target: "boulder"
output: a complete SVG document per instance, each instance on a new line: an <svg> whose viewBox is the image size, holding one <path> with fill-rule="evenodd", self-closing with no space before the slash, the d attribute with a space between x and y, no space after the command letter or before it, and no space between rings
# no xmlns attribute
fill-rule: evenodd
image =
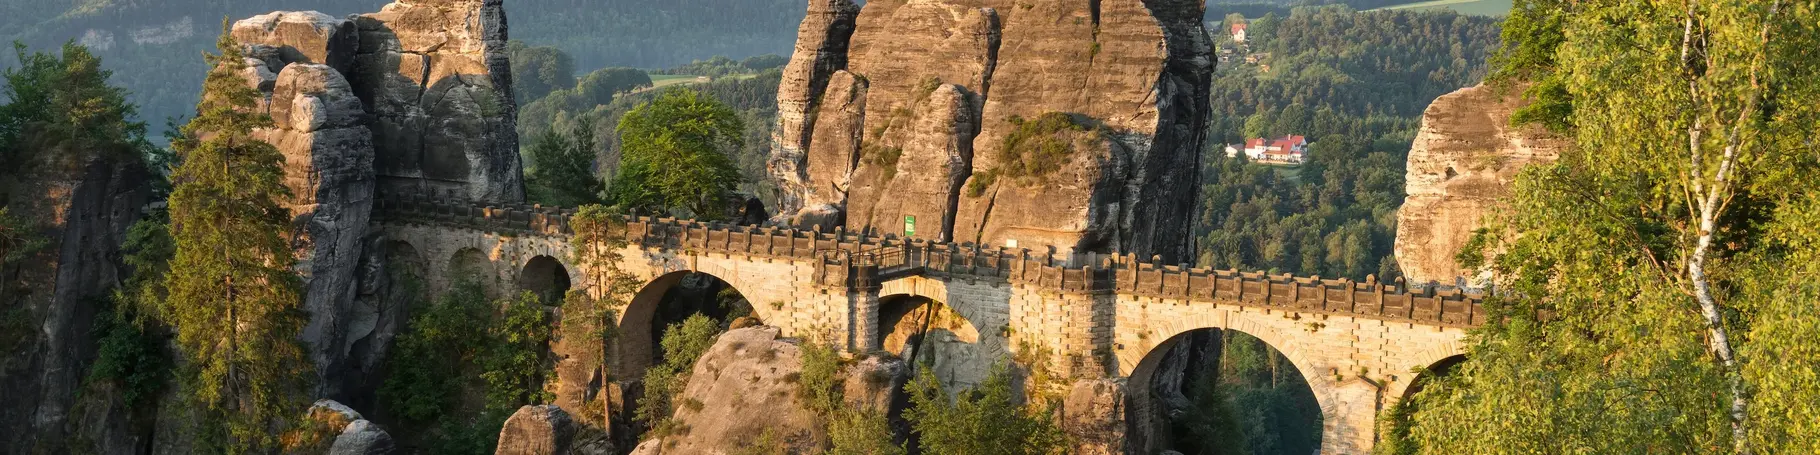
<svg viewBox="0 0 1820 455"><path fill-rule="evenodd" d="M496 451L496 455L551 455L568 454L577 432L574 423L567 412L556 406L549 405L523 406L509 418L500 432Z"/></svg>
<svg viewBox="0 0 1820 455"><path fill-rule="evenodd" d="M631 453L644 454L669 453L673 454L734 453L766 435L786 445L791 453L821 453L825 448L824 417L808 409L797 389L803 364L802 351L796 340L780 338L780 328L765 326L734 329L720 335L694 366L687 386L675 401L673 418L679 429L665 437L643 442ZM897 397L892 394L907 380L909 368L903 361L892 358L865 359L848 366L835 378L850 406L865 406L888 411Z"/></svg>
<svg viewBox="0 0 1820 455"><path fill-rule="evenodd" d="M356 420L348 425L335 439L328 453L330 455L388 455L395 452L395 444L391 436L380 427L366 420Z"/></svg>
<svg viewBox="0 0 1820 455"><path fill-rule="evenodd" d="M1512 126L1509 119L1513 112L1527 104L1520 95L1522 87L1499 90L1478 85L1440 97L1425 111L1421 128L1407 158L1406 199L1398 214L1395 255L1406 279L1412 283L1438 282L1456 286L1460 277L1467 277L1469 287L1481 286L1488 277L1483 271L1463 269L1454 258L1503 197L1509 196L1516 176L1530 163L1552 163L1569 143L1537 126Z"/></svg>

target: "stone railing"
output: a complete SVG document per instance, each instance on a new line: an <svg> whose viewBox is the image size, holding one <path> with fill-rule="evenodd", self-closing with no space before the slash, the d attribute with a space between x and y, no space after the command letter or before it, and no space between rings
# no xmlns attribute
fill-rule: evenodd
<svg viewBox="0 0 1820 455"><path fill-rule="evenodd" d="M1000 248L861 234L838 229L830 231L734 225L668 218L633 216L625 218L629 239L644 247L814 261L818 285L837 287L870 287L889 280L918 275L940 278L1001 280L1072 293L1113 293L1196 302L1235 302L1241 305L1315 313L1349 315L1449 326L1475 326L1485 323L1484 295L1435 286L1413 289L1399 281L1392 283L1311 278L1153 264L1132 256L1111 256L1088 253L1057 255L1023 249ZM382 196L375 205L375 218L391 222L411 222L476 229L508 235L569 236L568 220L575 210L516 204L480 205L453 198L407 194Z"/></svg>

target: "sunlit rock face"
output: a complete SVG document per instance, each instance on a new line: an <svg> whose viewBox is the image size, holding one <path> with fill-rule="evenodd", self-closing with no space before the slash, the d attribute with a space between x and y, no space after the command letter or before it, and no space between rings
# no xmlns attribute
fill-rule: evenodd
<svg viewBox="0 0 1820 455"><path fill-rule="evenodd" d="M359 35L359 48L349 78L374 118L372 126L382 189L415 189L450 192L475 200L499 202L523 202L524 196L516 130L516 110L507 51L507 23L502 0L433 0L389 3L378 12L353 16Z"/></svg>
<svg viewBox="0 0 1820 455"><path fill-rule="evenodd" d="M1453 286L1457 277L1468 277L1468 286L1480 286L1486 278L1480 271L1463 269L1455 258L1503 197L1510 195L1516 175L1528 164L1553 162L1569 142L1550 135L1538 126L1511 126L1510 115L1525 104L1517 87L1503 91L1482 86L1463 89L1439 98L1425 111L1422 127L1408 156L1406 183L1407 198L1399 212L1395 254L1406 279L1413 284L1437 281Z"/></svg>
<svg viewBox="0 0 1820 455"><path fill-rule="evenodd" d="M810 107L780 120L780 138L772 169L785 184L783 200L806 202L782 207L786 222L797 209L822 205L842 206L848 229L921 238L1043 249L1132 253L1175 261L1189 257L1189 225L1208 109L1207 98L1212 68L1211 45L1201 25L1203 2L1188 0L1068 0L1025 4L988 0L877 0L868 2L852 21L853 33L845 42L806 21L793 67L821 69L832 78L843 70L865 85L862 103L815 77L787 78L780 89L780 109L787 111L799 103ZM1072 128L1018 135L1022 121L1060 114L1071 118ZM1041 159L1007 144L1012 136L1061 144ZM824 156L814 153L825 139L841 145ZM826 105L860 106L835 113L831 121ZM818 17L819 2L811 4L811 20ZM840 128L822 128L823 121L837 122Z"/></svg>

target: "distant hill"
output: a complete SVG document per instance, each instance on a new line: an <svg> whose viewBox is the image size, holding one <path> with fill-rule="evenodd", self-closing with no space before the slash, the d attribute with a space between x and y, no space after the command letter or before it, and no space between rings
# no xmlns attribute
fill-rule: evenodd
<svg viewBox="0 0 1820 455"><path fill-rule="evenodd" d="M212 49L224 18L238 19L276 10L314 10L337 16L378 10L386 0L0 0L0 40L23 42L35 50L49 50L69 40L90 46L115 73L114 81L132 91L132 100L140 106L140 118L159 131L168 117L190 115L205 72L200 54ZM506 0L512 38L532 44L557 46L574 57L580 71L611 66L668 68L719 55L737 59L764 54L788 54L794 42L796 28L807 6L802 0ZM0 67L13 67L17 62L10 55L0 58Z"/></svg>

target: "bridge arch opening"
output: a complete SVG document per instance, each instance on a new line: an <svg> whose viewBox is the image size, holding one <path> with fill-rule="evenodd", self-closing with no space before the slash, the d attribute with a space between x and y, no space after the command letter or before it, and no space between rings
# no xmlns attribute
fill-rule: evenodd
<svg viewBox="0 0 1820 455"><path fill-rule="evenodd" d="M495 274L492 261L488 258L486 254L477 248L468 247L458 250L451 257L445 272L446 290L465 284L478 284L487 289L489 296L493 294L492 286Z"/></svg>
<svg viewBox="0 0 1820 455"><path fill-rule="evenodd" d="M559 306L566 293L571 289L571 276L562 263L553 257L545 255L540 255L529 260L518 275L517 285L520 290L534 292L548 306Z"/></svg>
<svg viewBox="0 0 1820 455"><path fill-rule="evenodd" d="M979 364L995 357L983 354L980 331L972 322L944 302L923 296L899 294L880 298L877 333L881 349L916 364L928 364L939 379L952 390L975 386L983 380L990 369Z"/></svg>
<svg viewBox="0 0 1820 455"><path fill-rule="evenodd" d="M724 332L735 319L753 315L751 304L743 294L723 278L711 274L692 271L679 271L662 275L648 283L635 295L624 311L618 330L616 353L617 375L620 379L640 379L649 367L664 361L661 340L667 329L697 314L715 321Z"/></svg>
<svg viewBox="0 0 1820 455"><path fill-rule="evenodd" d="M1400 453L1402 448L1409 444L1410 428L1416 413L1422 408L1423 404L1420 394L1427 388L1440 385L1438 381L1452 375L1467 358L1462 354L1457 354L1442 359L1416 372L1409 385L1397 399L1390 409L1381 416L1386 422L1381 423L1383 439L1379 448L1388 448L1387 453Z"/></svg>
<svg viewBox="0 0 1820 455"><path fill-rule="evenodd" d="M1229 453L1238 448L1257 455L1318 453L1324 425L1320 404L1302 371L1286 356L1261 338L1232 329L1204 328L1180 333L1154 347L1138 364L1129 377L1128 438L1137 453L1157 453L1168 449L1187 454Z"/></svg>

